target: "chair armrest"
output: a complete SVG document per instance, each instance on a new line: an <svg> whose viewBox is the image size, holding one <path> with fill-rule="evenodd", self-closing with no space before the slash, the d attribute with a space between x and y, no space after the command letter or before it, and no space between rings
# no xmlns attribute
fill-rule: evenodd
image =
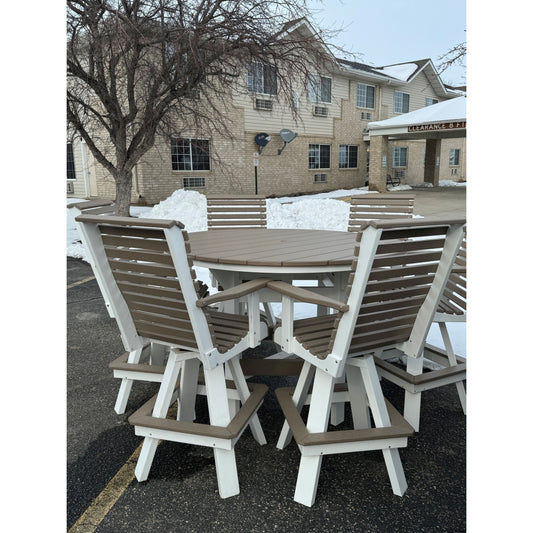
<svg viewBox="0 0 533 533"><path fill-rule="evenodd" d="M349 306L345 303L333 299L325 296L320 295L302 288L280 281L268 281L267 286L270 289L283 295L288 296L293 299L302 302L310 303L335 309L341 312L345 312L349 310Z"/></svg>
<svg viewBox="0 0 533 533"><path fill-rule="evenodd" d="M270 279L263 279L261 278L249 281L207 297L196 300L196 305L201 308L206 307L215 303L229 300L239 298L266 287Z"/></svg>

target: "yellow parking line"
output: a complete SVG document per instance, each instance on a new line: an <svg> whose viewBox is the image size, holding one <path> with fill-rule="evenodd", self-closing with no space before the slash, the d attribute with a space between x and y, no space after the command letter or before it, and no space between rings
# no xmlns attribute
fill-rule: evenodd
<svg viewBox="0 0 533 533"><path fill-rule="evenodd" d="M91 276L77 282L75 282L69 285L67 285L67 289L69 289L73 287L95 279L95 277L93 276Z"/></svg>
<svg viewBox="0 0 533 533"><path fill-rule="evenodd" d="M135 476L135 467L142 447L142 443L133 453L128 460L91 504L88 508L72 527L69 529L68 533L93 533L129 485Z"/></svg>

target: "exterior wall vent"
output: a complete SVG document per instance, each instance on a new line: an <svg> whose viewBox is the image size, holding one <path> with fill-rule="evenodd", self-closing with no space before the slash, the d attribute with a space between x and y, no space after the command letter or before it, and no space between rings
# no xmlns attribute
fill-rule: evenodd
<svg viewBox="0 0 533 533"><path fill-rule="evenodd" d="M369 112L361 112L361 120L370 121L372 118L372 114Z"/></svg>
<svg viewBox="0 0 533 533"><path fill-rule="evenodd" d="M67 181L67 194L74 194L74 183L70 181Z"/></svg>
<svg viewBox="0 0 533 533"><path fill-rule="evenodd" d="M314 183L323 183L327 182L327 174L325 173L320 173L318 174L314 174Z"/></svg>

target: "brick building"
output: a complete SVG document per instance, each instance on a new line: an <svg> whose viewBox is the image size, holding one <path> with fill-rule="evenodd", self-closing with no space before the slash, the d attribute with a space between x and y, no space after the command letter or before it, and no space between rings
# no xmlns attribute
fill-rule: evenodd
<svg viewBox="0 0 533 533"><path fill-rule="evenodd" d="M295 96L300 116L296 121L278 96L269 65L253 64L242 75L246 91L228 87L228 120L232 122L233 139L195 133L181 134L181 138L160 138L134 169L132 202L158 203L180 188L190 188L206 194L229 193L241 194L254 193L256 168L258 193L266 195L318 192L335 189L362 187L367 182L370 147L367 126L369 122L383 120L459 96L459 92L451 90L443 84L431 60L427 59L380 67L376 67L337 58L327 72L319 72L304 84ZM90 152L82 143L75 140L67 147L67 194L74 197L112 199L116 195L113 178L95 161ZM388 144L387 173L401 179L403 184L416 184L424 181L425 141L399 140ZM439 179L466 180L465 143L463 139L442 139L437 157ZM254 139L259 132L270 135L270 142L260 150ZM279 133L285 128L298 134L286 146ZM254 155L260 151L258 166L254 168Z"/></svg>

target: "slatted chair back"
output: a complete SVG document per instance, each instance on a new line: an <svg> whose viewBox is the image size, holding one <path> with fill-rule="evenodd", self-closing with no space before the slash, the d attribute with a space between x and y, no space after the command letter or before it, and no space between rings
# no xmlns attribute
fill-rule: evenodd
<svg viewBox="0 0 533 533"><path fill-rule="evenodd" d="M264 196L231 196L223 195L211 196L207 196L207 222L208 230L215 229L223 229L245 227L249 227L266 228L267 221L266 208L266 200Z"/></svg>
<svg viewBox="0 0 533 533"><path fill-rule="evenodd" d="M444 321L466 321L466 300L467 294L466 271L466 236L458 252L456 260L437 310L436 322L442 319Z"/></svg>
<svg viewBox="0 0 533 533"><path fill-rule="evenodd" d="M411 219L401 223L397 221L370 221L358 235L355 257L346 291L348 311L313 319L306 324L304 319L294 330L294 336L309 353L323 362L317 365L329 372L338 365L335 375L341 375L348 354L371 352L379 348L397 346L408 356L419 357L422 353L426 337L464 235L464 220L447 220Z"/></svg>
<svg viewBox="0 0 533 533"><path fill-rule="evenodd" d="M104 283L124 341L130 350L137 349L144 339L179 348L207 353L217 347L222 354L228 346L217 346L214 331L209 322L209 310L206 314L196 306L199 286L194 280L188 235L179 221L142 219L108 216L81 215L76 219L84 228L88 245L95 260L95 267Z"/></svg>
<svg viewBox="0 0 533 533"><path fill-rule="evenodd" d="M78 202L67 205L69 214L76 227L79 236L83 244L87 261L91 266L103 297L106 308L111 318L114 318L113 312L109 303L109 298L104 284L100 279L98 274L94 269L95 262L90 250L85 246L86 238L84 234L84 228L76 221L76 217L84 213L87 214L113 214L115 207L112 201L106 201L95 200L91 201Z"/></svg>
<svg viewBox="0 0 533 533"><path fill-rule="evenodd" d="M357 232L361 230L362 226L371 220L383 220L401 218L413 218L414 201L415 195L407 193L397 194L385 194L375 194L359 195L351 197L350 204L350 211L348 227L348 231Z"/></svg>

